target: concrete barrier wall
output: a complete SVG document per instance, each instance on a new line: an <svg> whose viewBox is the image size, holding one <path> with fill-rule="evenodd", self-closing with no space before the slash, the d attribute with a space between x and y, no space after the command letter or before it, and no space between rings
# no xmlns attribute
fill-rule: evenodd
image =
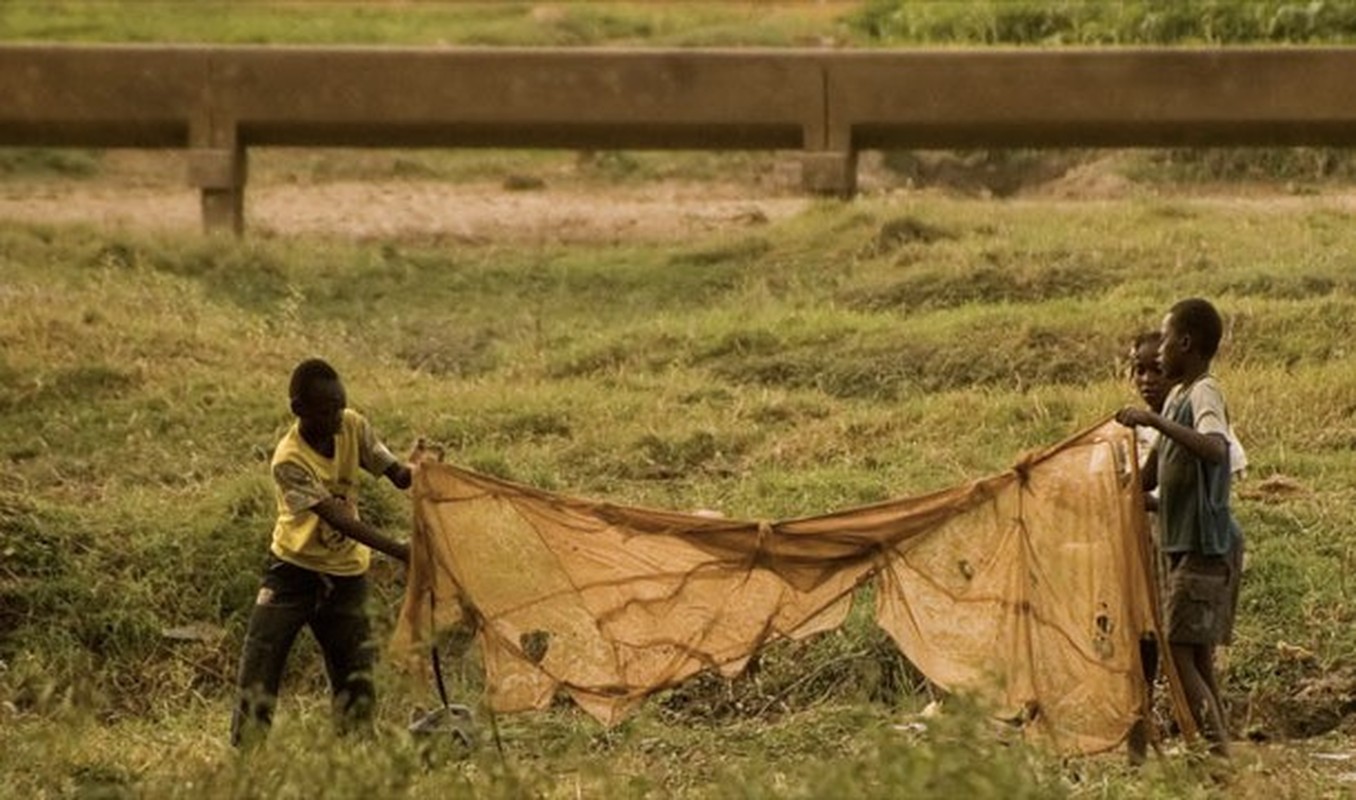
<svg viewBox="0 0 1356 800"><path fill-rule="evenodd" d="M828 60L829 148L911 148L1083 146L1202 146L1211 145L1356 144L1356 49L1278 49L1179 50L1155 49L858 53L842 53Z"/></svg>
<svg viewBox="0 0 1356 800"><path fill-rule="evenodd" d="M807 188L845 194L855 190L855 152L864 148L1356 144L1356 50L1322 48L850 51L798 50L694 50L0 45L0 146L189 147L189 180L202 189L205 225L241 230L247 149L252 146L496 147L755 149L801 149Z"/></svg>
<svg viewBox="0 0 1356 800"><path fill-rule="evenodd" d="M196 48L50 47L0 46L0 145L120 147L187 147L191 120L204 106L202 99L208 83L208 51Z"/></svg>
<svg viewBox="0 0 1356 800"><path fill-rule="evenodd" d="M819 65L810 60L777 53L646 51L476 50L448 51L279 49L261 48L218 51L213 57L213 103L224 117L234 117L245 144L686 148L800 148L817 146L823 141L824 101Z"/></svg>
<svg viewBox="0 0 1356 800"><path fill-rule="evenodd" d="M783 51L664 51L618 50L317 48L112 46L96 47L11 45L0 50L0 145L187 146L209 138L205 128L232 129L235 140L244 145L477 146L688 148L814 148L822 145L825 115L822 66L806 54Z"/></svg>

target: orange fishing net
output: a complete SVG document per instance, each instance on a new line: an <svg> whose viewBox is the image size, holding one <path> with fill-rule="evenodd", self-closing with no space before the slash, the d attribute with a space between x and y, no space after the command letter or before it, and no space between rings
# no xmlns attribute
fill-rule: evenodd
<svg viewBox="0 0 1356 800"><path fill-rule="evenodd" d="M759 647L777 637L796 639L841 625L857 586L876 581L876 618L912 663L943 689L975 693L1005 717L1019 721L1028 734L1072 753L1115 747L1141 712L1145 689L1137 651L1140 634L1155 627L1144 515L1131 430L1107 421L1026 459L1010 471L939 492L814 517L782 521L742 521L623 506L549 493L436 462L417 470L414 492L415 524L407 592L393 642L398 649L427 645L433 632L470 622L478 633L491 707L500 712L544 708L560 690L604 724L615 724L651 693L711 668L735 676Z"/></svg>

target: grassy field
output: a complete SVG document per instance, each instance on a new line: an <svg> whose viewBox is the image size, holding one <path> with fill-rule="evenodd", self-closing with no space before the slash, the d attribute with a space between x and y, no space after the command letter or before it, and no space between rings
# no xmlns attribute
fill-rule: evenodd
<svg viewBox="0 0 1356 800"><path fill-rule="evenodd" d="M0 6L0 39L15 41L142 42L209 42L235 44L361 44L585 46L711 46L1080 45L1221 45L1263 43L1335 44L1356 38L1356 9L1345 3L1303 3L1292 0L1135 0L1113 3L1024 0L971 0L956 3L926 0L694 2L509 2L312 0L302 3L273 0L194 0L189 6L173 0L11 0Z"/></svg>
<svg viewBox="0 0 1356 800"><path fill-rule="evenodd" d="M1218 367L1254 465L1238 504L1251 546L1238 642L1227 654L1226 680L1236 735L1268 743L1244 750L1231 793L1311 797L1341 787L1305 750L1348 748L1342 726L1356 642L1349 578L1356 541L1345 526L1356 503L1356 274L1347 258L1356 237L1341 206L1316 197L1260 202L1166 199L1116 203L878 198L818 204L791 220L684 243L546 246L286 238L238 241L9 224L0 229L0 536L1 784L6 795L95 789L128 795L292 796L324 778L339 796L373 791L421 796L458 787L489 795L648 794L822 796L833 791L897 796L911 786L983 796L1209 796L1219 789L1175 756L1129 774L1115 757L1069 762L1000 741L975 714L955 712L922 737L893 729L932 698L862 613L841 633L771 649L756 679L697 681L655 699L637 719L605 732L569 708L499 721L502 746L427 772L399 730L412 707L433 703L432 688L383 668L382 737L370 743L329 739L323 678L309 643L295 654L272 752L240 762L224 746L229 684L271 519L265 457L288 420L282 397L291 364L312 353L331 358L348 380L351 398L398 449L422 434L447 444L456 462L560 491L667 508L717 507L740 517L790 517L933 489L1004 469L1024 450L1053 442L1133 399L1118 360L1129 338L1180 296L1208 295L1226 312L1230 333ZM366 517L403 532L409 512L398 492L379 487L367 493ZM387 565L377 570L383 626L401 599L400 575ZM479 697L475 665L462 666L453 682L459 697Z"/></svg>
<svg viewBox="0 0 1356 800"><path fill-rule="evenodd" d="M1153 190L1118 201L988 200L909 192L816 203L792 218L672 241L566 245L518 241L277 236L243 240L0 221L0 730L0 797L312 797L322 785L326 797L923 797L1300 798L1349 796L1356 757L1356 599L1350 577L1356 553L1356 277L1347 152L1287 150L1147 152L1136 162L1140 180L1285 178L1291 185L1227 197ZM485 740L473 754L422 750L403 733L411 711L437 703L432 686L381 665L379 734L372 740L335 740L317 648L305 638L293 655L270 748L241 758L225 744L233 674L272 519L267 457L288 422L285 379L298 359L323 354L345 375L351 398L398 451L422 434L445 444L455 462L557 491L666 508L717 508L738 517L791 517L931 490L992 473L1133 401L1121 358L1130 338L1187 295L1209 296L1225 313L1229 331L1217 369L1253 465L1236 504L1250 543L1237 642L1224 653L1225 690L1239 753L1231 776L1212 776L1175 750L1134 772L1119 754L1069 760L1010 741L962 698L947 698L941 716L919 717L935 694L871 623L867 596L842 631L766 650L756 674L728 682L707 675L661 694L620 727L606 731L572 708L481 721ZM1345 42L1352 27L1344 4L1268 2L1000 3L270 3L33 2L0 3L0 38L9 41L601 45L810 45ZM252 187L352 180L498 181L514 171L599 188L664 179L759 181L772 161L760 155L603 154L581 168L577 154L261 153L252 162ZM121 181L116 160L88 151L0 151L0 179ZM405 497L375 484L365 493L363 515L403 537L410 523ZM404 591L400 571L383 562L374 568L379 625L387 632ZM477 706L482 688L474 658L449 667L454 696ZM967 162L980 175L1030 153L927 155ZM921 156L886 153L886 167L913 177Z"/></svg>
<svg viewBox="0 0 1356 800"><path fill-rule="evenodd" d="M227 2L196 0L189 11L179 2L29 2L19 0L0 7L0 29L7 40L110 42L210 42L235 44L320 43L425 45L526 46L640 45L650 46L818 45L827 37L848 36L850 26L845 16L855 11L858 4L841 2L812 3L474 2Z"/></svg>

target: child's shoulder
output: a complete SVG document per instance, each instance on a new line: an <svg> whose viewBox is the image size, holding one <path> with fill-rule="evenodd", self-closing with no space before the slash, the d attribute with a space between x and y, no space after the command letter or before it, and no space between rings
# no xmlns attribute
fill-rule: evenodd
<svg viewBox="0 0 1356 800"><path fill-rule="evenodd" d="M1207 401L1214 401L1223 397L1224 391L1218 380L1211 374L1206 374L1194 383L1190 389L1190 395L1193 400L1199 399Z"/></svg>
<svg viewBox="0 0 1356 800"><path fill-rule="evenodd" d="M1175 416L1179 414L1189 414L1194 417L1209 409L1223 409L1224 405L1223 391L1213 376L1207 374L1186 385L1179 384L1171 389L1165 403L1165 415Z"/></svg>

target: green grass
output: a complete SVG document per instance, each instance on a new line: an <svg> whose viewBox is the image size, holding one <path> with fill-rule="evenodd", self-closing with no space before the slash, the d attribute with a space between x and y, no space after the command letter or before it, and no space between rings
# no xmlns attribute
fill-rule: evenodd
<svg viewBox="0 0 1356 800"><path fill-rule="evenodd" d="M853 4L572 2L549 4L521 2L308 2L303 4L257 0L242 2L195 0L189 9L179 2L149 1L93 2L86 0L53 3L16 0L0 6L0 38L14 41L121 42L167 42L241 44L364 44L505 46L665 45L670 46L782 46L816 44L823 38L848 33L840 14Z"/></svg>
<svg viewBox="0 0 1356 800"><path fill-rule="evenodd" d="M848 17L853 30L873 41L886 44L950 43L961 44L1058 46L1300 44L1349 42L1356 33L1356 9L1345 3L1301 3L1288 0L1136 0L1131 2L1101 3L1072 0L1039 3L1033 0L980 0L973 2L933 3L916 0L870 0Z"/></svg>
<svg viewBox="0 0 1356 800"><path fill-rule="evenodd" d="M224 748L229 686L271 519L265 459L288 419L282 396L291 365L316 352L335 361L352 396L397 450L424 434L447 444L454 461L564 492L667 508L715 507L740 517L793 517L939 488L1007 468L1023 451L1051 443L1133 400L1117 360L1129 338L1182 295L1209 295L1225 311L1230 331L1218 368L1254 466L1237 504L1251 544L1238 640L1228 653L1226 680L1236 727L1276 738L1329 727L1298 691L1356 662L1350 568L1356 544L1346 526L1356 505L1355 276L1346 259L1356 232L1318 202L1270 208L1173 199L1096 204L876 199L820 203L786 222L674 244L436 246L427 242L208 238L20 225L0 225L0 661L0 784L8 795L102 790L149 796L300 796L317 776L334 774L339 795L474 791L479 794L765 796L896 795L909 789L976 796L1088 796L1213 796L1209 782L1174 758L1132 777L1112 758L1069 763L1002 743L977 716L958 713L921 740L890 728L928 701L919 678L860 612L841 633L769 650L755 679L700 679L652 700L638 718L608 733L569 709L502 719L506 767L492 747L467 762L426 773L400 730L410 707L431 702L431 689L383 667L383 735L374 742L329 742L322 673L309 639L294 654L274 752L238 762ZM1241 760L1246 795L1317 796L1337 789L1333 778L1292 749L1249 751ZM405 499L384 484L366 493L364 515L399 534L408 526ZM378 613L385 631L401 601L399 573L378 567ZM457 665L457 696L480 696L474 665ZM164 630L192 624L208 632L199 642L166 639ZM1286 659L1278 642L1311 650L1313 660ZM1302 488L1291 495L1266 490L1279 475Z"/></svg>
<svg viewBox="0 0 1356 800"><path fill-rule="evenodd" d="M39 148L0 148L0 181L22 178L85 178L98 174L101 168L99 151Z"/></svg>
<svg viewBox="0 0 1356 800"><path fill-rule="evenodd" d="M975 0L971 2L929 2L925 0L870 0L863 2L640 3L632 2L308 2L194 0L190 7L163 0L65 1L11 0L0 7L0 38L11 41L349 44L587 46L607 45L720 46L1042 45L1200 45L1273 43L1326 44L1350 42L1356 33L1356 10L1343 3L1304 3L1291 0L1143 0L1115 3Z"/></svg>
<svg viewBox="0 0 1356 800"><path fill-rule="evenodd" d="M1356 508L1356 273L1349 261L1356 235L1341 208L1303 197L1313 185L1350 179L1349 152L1307 149L1150 151L1129 163L1130 178L1151 182L1287 179L1296 202L1269 207L1167 198L1097 204L870 198L820 204L786 222L674 244L516 245L328 238L227 240L0 223L0 796L309 797L322 782L327 796L1070 797L1341 797L1343 765L1312 754L1351 751L1349 708L1356 662L1350 521ZM708 674L659 695L619 728L605 731L568 706L496 720L499 736L468 758L421 750L402 733L410 709L435 702L431 687L382 664L379 734L375 740L334 740L317 648L304 638L292 658L278 725L268 750L240 759L225 745L231 683L272 515L265 460L288 419L282 396L291 365L318 352L341 368L353 399L398 450L428 434L462 464L564 492L667 508L719 508L739 517L795 517L930 490L994 472L1133 400L1117 360L1132 333L1153 325L1172 300L1199 293L1218 301L1230 324L1219 371L1254 466L1237 502L1250 546L1237 642L1226 652L1225 681L1234 729L1275 743L1242 748L1233 779L1221 785L1178 755L1131 774L1116 756L1067 760L1013 743L959 697L921 733L903 729L932 697L924 681L870 622L865 592L842 632L767 648L756 674L728 682ZM274 3L0 3L0 37L8 41L690 46L1345 43L1355 28L1342 3L782 3L778 4ZM390 179L602 186L666 179L761 181L773 167L769 154L264 151L251 153L252 180L265 183ZM997 197L1050 165L1045 153L886 154L886 165L924 185L939 158ZM119 178L117 160L91 151L0 150L0 181ZM363 516L401 535L409 525L406 499L383 484L364 495ZM384 634L401 602L401 574L383 561L375 569L375 610ZM448 666L454 696L476 704L482 691L474 657ZM191 625L199 638L165 636Z"/></svg>

